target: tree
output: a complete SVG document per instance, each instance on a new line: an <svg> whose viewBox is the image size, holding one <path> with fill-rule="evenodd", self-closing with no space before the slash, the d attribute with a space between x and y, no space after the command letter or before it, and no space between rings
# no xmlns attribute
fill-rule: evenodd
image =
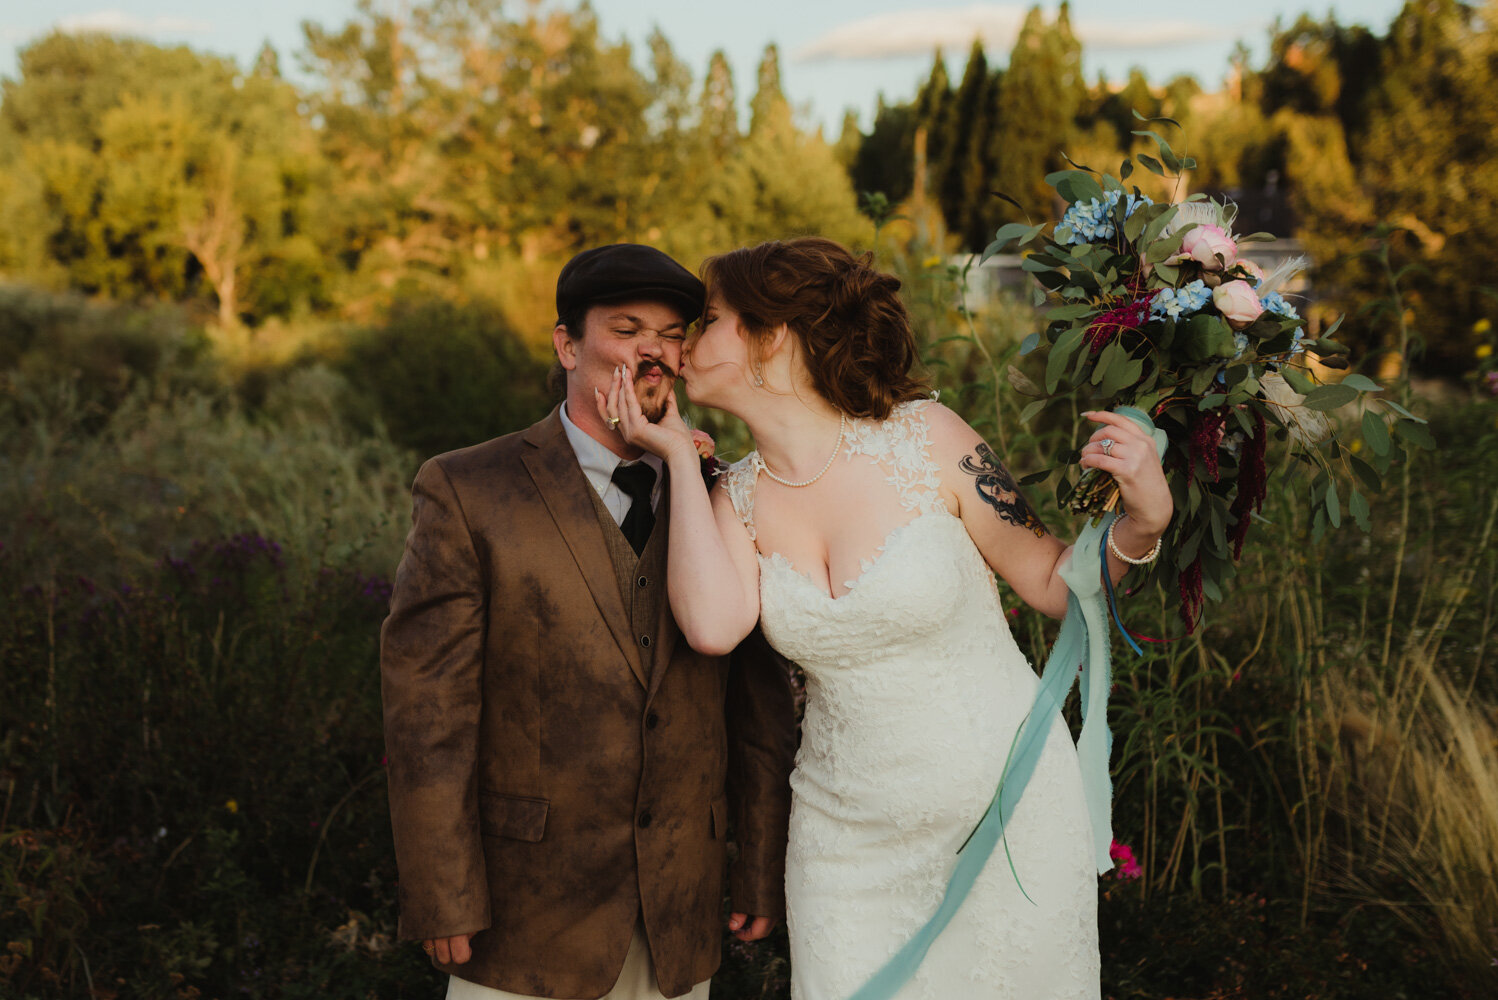
<svg viewBox="0 0 1498 1000"><path fill-rule="evenodd" d="M756 92L751 99L749 132L751 136L769 129L786 129L792 127L792 115L790 105L781 87L778 48L772 43L765 47L758 69Z"/></svg>
<svg viewBox="0 0 1498 1000"><path fill-rule="evenodd" d="M37 199L31 205L7 199L3 207L6 228L23 227L37 234L1 250L17 272L120 298L182 298L197 295L203 282L215 300L221 326L237 325L243 312L253 316L288 308L285 286L274 289L249 277L271 261L316 260L303 231L302 198L315 165L310 131L298 114L295 90L272 76L241 77L231 61L109 36L54 34L23 51L21 80L6 84L3 115L17 145L6 179ZM315 296L316 276L309 273L300 292Z"/></svg>
<svg viewBox="0 0 1498 1000"><path fill-rule="evenodd" d="M699 128L713 162L720 164L732 151L740 138L736 92L731 68L723 50L719 49L712 53L703 84L698 106Z"/></svg>
<svg viewBox="0 0 1498 1000"><path fill-rule="evenodd" d="M1010 222L1027 216L1037 221L1050 215L1052 194L1043 177L1063 164L1060 153L1073 131L1086 89L1080 76L1080 49L1066 21L1067 7L1063 3L1057 27L1047 27L1038 6L1030 9L1015 43L998 97L996 128L991 137L991 158L995 164L996 188L1017 200L1026 210L1022 214L1007 206L1000 213L1000 218Z"/></svg>

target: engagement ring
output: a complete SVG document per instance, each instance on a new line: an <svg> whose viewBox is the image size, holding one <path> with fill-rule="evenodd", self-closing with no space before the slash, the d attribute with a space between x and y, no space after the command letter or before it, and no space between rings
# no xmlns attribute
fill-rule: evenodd
<svg viewBox="0 0 1498 1000"><path fill-rule="evenodd" d="M1107 457L1111 457L1111 451L1115 444L1115 443L1112 439L1104 438L1099 443L1103 454Z"/></svg>

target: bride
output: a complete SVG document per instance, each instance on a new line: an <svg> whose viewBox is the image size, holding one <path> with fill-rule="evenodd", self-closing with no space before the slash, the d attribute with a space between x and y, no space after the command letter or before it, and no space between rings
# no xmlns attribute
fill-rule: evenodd
<svg viewBox="0 0 1498 1000"><path fill-rule="evenodd" d="M786 881L794 999L845 1000L897 951L937 909L961 845L992 799L1009 750L1039 682L1009 633L993 577L996 572L1029 605L1056 618L1065 613L1068 587L1057 573L1072 551L1045 528L992 448L910 374L917 350L895 279L827 239L803 238L737 250L706 261L707 310L683 357L681 374L690 400L740 417L758 448L705 490L692 438L673 401L658 425L644 419L629 379L617 376L596 404L629 440L664 458L672 491L668 589L673 614L690 645L708 654L728 652L759 622L768 641L805 671L808 697L795 771ZM1077 758L1064 725L1055 725L1005 832L1006 862L997 851L899 996L903 998L1098 998L1095 855ZM1128 514L1112 530L1107 567L1114 580L1153 555L1173 506L1152 442L1135 423L1110 413L1092 412L1096 428L1080 462L1115 476Z"/></svg>

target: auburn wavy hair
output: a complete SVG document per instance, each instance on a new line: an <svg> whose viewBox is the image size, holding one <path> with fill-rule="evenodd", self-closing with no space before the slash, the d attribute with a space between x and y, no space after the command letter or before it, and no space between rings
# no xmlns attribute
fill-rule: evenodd
<svg viewBox="0 0 1498 1000"><path fill-rule="evenodd" d="M819 237L804 237L782 241L772 241L711 257L703 263L701 276L710 298L715 294L738 315L741 327L749 336L751 358L757 358L774 330L784 323L799 340L815 389L838 409L852 416L884 420L898 403L929 396L929 387L911 371L919 355L907 312L899 295L900 279L872 267L872 254L855 255L837 242Z"/></svg>

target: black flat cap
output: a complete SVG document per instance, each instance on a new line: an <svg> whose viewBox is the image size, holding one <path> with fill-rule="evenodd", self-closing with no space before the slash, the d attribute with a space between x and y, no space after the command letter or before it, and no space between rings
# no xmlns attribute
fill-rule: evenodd
<svg viewBox="0 0 1498 1000"><path fill-rule="evenodd" d="M621 243L589 249L574 256L562 269L556 286L556 304L559 317L574 314L596 303L615 302L630 299L659 300L677 308L689 324L701 314L705 298L705 288L702 282L669 256L654 248L637 244Z"/></svg>

